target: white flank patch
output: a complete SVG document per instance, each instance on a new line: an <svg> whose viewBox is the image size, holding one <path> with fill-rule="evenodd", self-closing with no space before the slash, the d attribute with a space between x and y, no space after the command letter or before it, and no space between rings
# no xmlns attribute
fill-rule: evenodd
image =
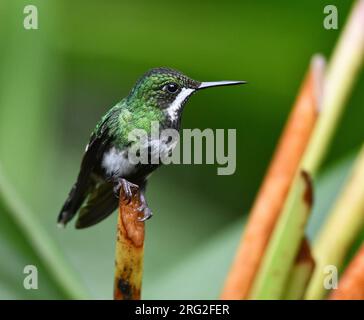
<svg viewBox="0 0 364 320"><path fill-rule="evenodd" d="M167 108L167 112L169 117L172 122L176 121L178 116L178 112L180 109L184 101L194 90L195 89L186 88L182 88L181 92L179 93L171 105Z"/></svg>
<svg viewBox="0 0 364 320"><path fill-rule="evenodd" d="M122 176L120 177L126 176L133 172L135 168L135 166L131 163L129 161L127 157L127 150L120 151L113 147L108 152L104 154L102 162L102 165L105 169L107 174L111 175Z"/></svg>

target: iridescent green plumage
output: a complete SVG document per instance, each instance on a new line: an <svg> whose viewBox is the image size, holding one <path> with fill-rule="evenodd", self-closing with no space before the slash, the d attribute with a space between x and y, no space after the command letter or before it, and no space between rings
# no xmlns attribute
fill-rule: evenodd
<svg viewBox="0 0 364 320"><path fill-rule="evenodd" d="M111 135L119 147L123 147L129 143L128 138L129 133L135 129L140 129L145 130L149 135L151 128L151 122L156 121L162 124L168 121L168 115L165 110L175 97L172 95L167 95L163 89L165 85L172 82L178 84L181 88L186 87L198 88L200 82L193 80L174 70L165 68L157 68L150 71L143 76L136 84L127 97L122 100L117 104L104 116L95 129L94 133L98 135L101 127L106 121L109 128L109 135Z"/></svg>

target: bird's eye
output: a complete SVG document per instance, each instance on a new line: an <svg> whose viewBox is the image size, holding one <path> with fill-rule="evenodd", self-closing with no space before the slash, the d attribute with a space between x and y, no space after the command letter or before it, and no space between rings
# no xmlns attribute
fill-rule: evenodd
<svg viewBox="0 0 364 320"><path fill-rule="evenodd" d="M173 82L171 83L169 83L165 85L163 89L168 92L171 93L176 93L178 90L179 89L178 84L177 84Z"/></svg>

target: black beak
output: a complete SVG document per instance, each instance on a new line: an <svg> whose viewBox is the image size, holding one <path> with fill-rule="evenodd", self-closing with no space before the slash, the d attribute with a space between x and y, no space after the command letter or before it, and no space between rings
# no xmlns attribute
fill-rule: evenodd
<svg viewBox="0 0 364 320"><path fill-rule="evenodd" d="M224 86L234 85L238 85L248 83L245 81L219 81L215 82L202 82L196 90L199 90L211 87Z"/></svg>

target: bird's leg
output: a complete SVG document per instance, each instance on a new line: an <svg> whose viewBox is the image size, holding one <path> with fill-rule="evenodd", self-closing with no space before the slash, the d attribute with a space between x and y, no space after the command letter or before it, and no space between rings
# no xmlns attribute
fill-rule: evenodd
<svg viewBox="0 0 364 320"><path fill-rule="evenodd" d="M115 193L116 197L119 197L121 187L122 189L123 187L124 198L127 202L128 205L132 199L132 195L133 195L132 191L133 187L134 189L138 189L139 187L138 185L134 184L123 178L122 178L118 180L116 185L114 187L114 195Z"/></svg>
<svg viewBox="0 0 364 320"><path fill-rule="evenodd" d="M142 218L139 218L139 221L145 221L151 218L153 214L147 203L145 196L145 191L143 190L141 190L140 195L140 199L141 205L138 209L138 211L143 212L143 214L144 214Z"/></svg>

